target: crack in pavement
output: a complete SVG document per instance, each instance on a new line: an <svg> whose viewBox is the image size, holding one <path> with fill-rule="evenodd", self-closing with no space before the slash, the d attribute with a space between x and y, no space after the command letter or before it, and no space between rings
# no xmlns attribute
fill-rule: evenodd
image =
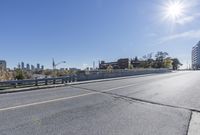
<svg viewBox="0 0 200 135"><path fill-rule="evenodd" d="M80 87L74 86L70 86L72 87L86 90L94 92L97 92L113 96L113 97L122 99L127 101L128 100L129 102L132 101L141 103L150 104L161 106L173 108L178 109L183 109L189 111L190 115L189 113L189 119L187 125L186 134L184 135L188 135L190 130L191 121L192 121L193 112L200 113L200 110L191 108L189 108L181 106L177 106L166 104L155 102L147 100L136 98L122 95L109 92L109 91L113 91L109 89L110 90L104 90L102 91L91 89Z"/></svg>
<svg viewBox="0 0 200 135"><path fill-rule="evenodd" d="M122 97L127 99L131 99L131 100L145 103L157 105L169 107L174 108L188 110L193 112L197 112L200 113L200 110L193 108L189 108L181 106L176 106L168 104L165 104L157 102L147 100L133 97L131 97L119 94L108 92L110 91L118 89L120 89L120 87L115 89L102 90L102 91L91 89L82 87L72 86L70 87L82 89L89 91L95 92L102 93L118 97L118 98Z"/></svg>
<svg viewBox="0 0 200 135"><path fill-rule="evenodd" d="M190 114L188 123L186 133L186 135L190 134L189 133L191 120L192 120L192 116L193 112L191 111L190 110Z"/></svg>

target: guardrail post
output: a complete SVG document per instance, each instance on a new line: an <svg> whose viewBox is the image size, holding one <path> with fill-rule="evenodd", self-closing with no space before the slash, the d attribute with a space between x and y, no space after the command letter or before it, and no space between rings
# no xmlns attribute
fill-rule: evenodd
<svg viewBox="0 0 200 135"><path fill-rule="evenodd" d="M77 75L74 75L74 82L77 82Z"/></svg>
<svg viewBox="0 0 200 135"><path fill-rule="evenodd" d="M70 76L70 82L73 82L73 76Z"/></svg>
<svg viewBox="0 0 200 135"><path fill-rule="evenodd" d="M65 83L68 83L69 78L68 75L65 79Z"/></svg>
<svg viewBox="0 0 200 135"><path fill-rule="evenodd" d="M56 80L57 79L53 78L53 84L56 84Z"/></svg>
<svg viewBox="0 0 200 135"><path fill-rule="evenodd" d="M45 85L48 85L47 75L46 77L45 75Z"/></svg>
<svg viewBox="0 0 200 135"><path fill-rule="evenodd" d="M74 80L74 75L72 75L71 80L71 82L74 82L75 78Z"/></svg>
<svg viewBox="0 0 200 135"><path fill-rule="evenodd" d="M64 84L65 80L64 82L64 78L62 78L62 84Z"/></svg>
<svg viewBox="0 0 200 135"><path fill-rule="evenodd" d="M12 86L15 88L17 88L17 83L11 83L11 87Z"/></svg>
<svg viewBox="0 0 200 135"><path fill-rule="evenodd" d="M11 85L15 88L17 88L17 83L16 82L12 84Z"/></svg>
<svg viewBox="0 0 200 135"><path fill-rule="evenodd" d="M35 79L35 86L38 86L38 81L36 76Z"/></svg>

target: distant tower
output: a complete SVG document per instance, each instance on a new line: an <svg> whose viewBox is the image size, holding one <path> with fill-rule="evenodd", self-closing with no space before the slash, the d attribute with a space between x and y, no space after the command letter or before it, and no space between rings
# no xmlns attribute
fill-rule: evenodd
<svg viewBox="0 0 200 135"><path fill-rule="evenodd" d="M21 62L21 68L22 70L26 68L25 67L24 62Z"/></svg>
<svg viewBox="0 0 200 135"><path fill-rule="evenodd" d="M54 58L53 57L52 62L53 69L55 69L56 65L55 64Z"/></svg>
<svg viewBox="0 0 200 135"><path fill-rule="evenodd" d="M31 70L34 71L35 69L35 68L32 64L31 66Z"/></svg>
<svg viewBox="0 0 200 135"><path fill-rule="evenodd" d="M18 65L18 69L21 69L21 66L19 62Z"/></svg>
<svg viewBox="0 0 200 135"><path fill-rule="evenodd" d="M37 70L40 70L40 64L38 62L37 66Z"/></svg>
<svg viewBox="0 0 200 135"><path fill-rule="evenodd" d="M28 70L30 70L30 65L28 63L26 66L27 71Z"/></svg>
<svg viewBox="0 0 200 135"><path fill-rule="evenodd" d="M41 68L41 70L44 70L44 65L42 65Z"/></svg>

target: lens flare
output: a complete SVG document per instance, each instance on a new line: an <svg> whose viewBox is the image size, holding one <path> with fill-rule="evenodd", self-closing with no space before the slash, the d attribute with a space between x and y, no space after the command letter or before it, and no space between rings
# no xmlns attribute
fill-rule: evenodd
<svg viewBox="0 0 200 135"><path fill-rule="evenodd" d="M183 2L179 1L170 1L170 2L166 4L164 10L165 14L165 18L166 18L170 19L174 21L178 19L179 19L184 16L185 7Z"/></svg>

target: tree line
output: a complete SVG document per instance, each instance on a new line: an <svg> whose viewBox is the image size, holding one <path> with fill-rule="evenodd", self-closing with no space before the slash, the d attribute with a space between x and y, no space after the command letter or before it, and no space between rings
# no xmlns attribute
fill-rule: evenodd
<svg viewBox="0 0 200 135"><path fill-rule="evenodd" d="M174 58L170 57L168 53L166 52L158 51L153 57L153 53L149 53L149 54L143 56L142 58L138 59L138 57L135 57L135 58L131 60L130 67L128 68L170 68L174 70L177 70L181 65L182 67L182 65L178 58Z"/></svg>

